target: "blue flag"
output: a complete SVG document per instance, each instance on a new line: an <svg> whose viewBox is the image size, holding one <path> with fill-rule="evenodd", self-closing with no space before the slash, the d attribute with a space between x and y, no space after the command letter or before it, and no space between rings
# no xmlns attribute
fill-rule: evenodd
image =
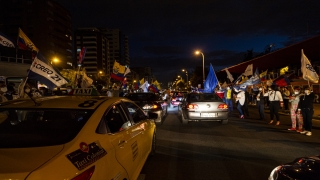
<svg viewBox="0 0 320 180"><path fill-rule="evenodd" d="M210 67L208 75L204 83L204 88L203 92L206 93L212 93L218 84L218 80L215 74L214 70L212 66L212 64L210 64Z"/></svg>
<svg viewBox="0 0 320 180"><path fill-rule="evenodd" d="M258 68L257 68L253 76L243 83L241 85L249 86L251 85L260 84L261 82L259 74Z"/></svg>

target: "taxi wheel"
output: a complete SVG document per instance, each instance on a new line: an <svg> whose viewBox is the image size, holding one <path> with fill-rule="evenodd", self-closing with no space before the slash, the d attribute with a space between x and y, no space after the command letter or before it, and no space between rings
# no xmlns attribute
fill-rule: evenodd
<svg viewBox="0 0 320 180"><path fill-rule="evenodd" d="M150 155L155 155L156 151L156 133L154 132L152 140L152 145Z"/></svg>

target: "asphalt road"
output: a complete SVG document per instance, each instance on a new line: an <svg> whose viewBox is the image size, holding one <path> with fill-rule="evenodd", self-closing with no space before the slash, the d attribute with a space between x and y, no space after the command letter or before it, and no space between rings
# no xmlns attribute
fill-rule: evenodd
<svg viewBox="0 0 320 180"><path fill-rule="evenodd" d="M311 156L320 154L320 120L314 120L313 125L312 136L302 135L296 132L286 130L291 127L291 121L289 116L280 115L281 122L280 126L268 125L269 115L266 113L267 121L258 120L258 113L256 107L250 107L250 117L243 119L238 118L238 113L236 109L229 119L229 124L223 125L218 122L192 122L186 125L182 124L176 108L168 108L169 113L163 124L157 126L157 137L156 154L148 158L141 173L146 180L233 180L259 180L267 179L272 169L281 164L293 161L296 157Z"/></svg>

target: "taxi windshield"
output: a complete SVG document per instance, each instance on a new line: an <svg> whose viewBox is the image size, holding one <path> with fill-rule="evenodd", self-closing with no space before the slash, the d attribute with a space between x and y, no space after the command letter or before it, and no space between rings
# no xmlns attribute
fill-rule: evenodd
<svg viewBox="0 0 320 180"><path fill-rule="evenodd" d="M93 112L89 110L64 110L42 109L0 109L0 148L10 148L33 147L51 146L55 145L64 144L72 140L79 132L92 114Z"/></svg>

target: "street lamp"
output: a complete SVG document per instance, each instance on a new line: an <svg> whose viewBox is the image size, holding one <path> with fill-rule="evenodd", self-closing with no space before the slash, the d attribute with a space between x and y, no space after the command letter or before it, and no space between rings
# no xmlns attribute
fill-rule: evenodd
<svg viewBox="0 0 320 180"><path fill-rule="evenodd" d="M186 83L187 81L187 86L186 86L188 90L188 83L189 85L188 76L188 71L184 69L181 70L184 72L186 72L186 76L187 80Z"/></svg>
<svg viewBox="0 0 320 180"><path fill-rule="evenodd" d="M203 84L205 82L205 78L204 65L204 54L200 51L196 51L195 54L201 54L202 55L203 69Z"/></svg>

